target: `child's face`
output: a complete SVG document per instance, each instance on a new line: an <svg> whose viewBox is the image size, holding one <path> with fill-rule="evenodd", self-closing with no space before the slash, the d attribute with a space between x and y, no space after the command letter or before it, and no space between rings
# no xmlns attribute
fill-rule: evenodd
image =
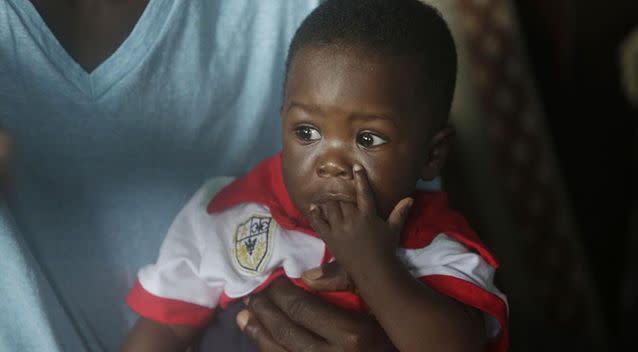
<svg viewBox="0 0 638 352"><path fill-rule="evenodd" d="M380 217L386 218L398 201L412 193L419 178L433 178L432 166L429 156L435 120L429 116L419 85L417 67L408 57L394 57L383 55L372 55L367 51L355 48L325 46L303 48L295 54L290 64L281 113L283 142L282 165L284 182L293 203L306 215L311 203L320 204L328 200L355 202L355 194L352 167L357 163L366 170Z"/></svg>

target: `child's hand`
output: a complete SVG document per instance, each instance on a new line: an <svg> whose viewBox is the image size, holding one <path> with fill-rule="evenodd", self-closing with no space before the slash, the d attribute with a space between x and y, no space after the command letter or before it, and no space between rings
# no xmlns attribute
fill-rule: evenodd
<svg viewBox="0 0 638 352"><path fill-rule="evenodd" d="M383 256L395 255L400 232L413 202L412 198L405 198L398 202L388 218L387 222L378 216L371 189L364 169L358 165L354 165L353 170L356 194L356 203L332 201L321 204L311 204L310 209L309 223L321 236L337 261L345 267L347 271L367 267Z"/></svg>
<svg viewBox="0 0 638 352"><path fill-rule="evenodd" d="M356 289L349 274L347 273L339 263L335 261L331 261L322 265L303 272L301 278L305 285L312 290L317 291L348 291L356 293Z"/></svg>

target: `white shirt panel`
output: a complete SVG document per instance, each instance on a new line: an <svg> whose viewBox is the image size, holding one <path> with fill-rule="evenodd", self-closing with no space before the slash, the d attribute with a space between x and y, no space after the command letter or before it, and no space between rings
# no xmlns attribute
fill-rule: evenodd
<svg viewBox="0 0 638 352"><path fill-rule="evenodd" d="M495 270L478 254L469 250L465 246L445 234L441 233L427 246L419 249L399 249L398 253L415 278L434 275L444 275L454 277L474 284L497 296L507 304L507 297L493 284ZM488 337L495 337L500 330L500 325L496 318L484 313Z"/></svg>
<svg viewBox="0 0 638 352"><path fill-rule="evenodd" d="M236 235L241 225L254 217L270 218L268 208L262 205L251 203L239 205L219 213L211 214L206 213L206 205L210 198L209 183L197 192L175 219L161 247L159 258L155 264L146 266L140 270L138 277L144 289L159 297L178 300L212 308L216 306L223 291L228 297L235 298L249 294L258 287L278 268L283 268L288 277L299 278L302 272L320 265L325 251L325 244L318 238L298 232L283 229L271 219L268 236L267 246L264 250L263 262L257 270L250 271L242 268L236 255L237 248L246 244L236 242Z"/></svg>

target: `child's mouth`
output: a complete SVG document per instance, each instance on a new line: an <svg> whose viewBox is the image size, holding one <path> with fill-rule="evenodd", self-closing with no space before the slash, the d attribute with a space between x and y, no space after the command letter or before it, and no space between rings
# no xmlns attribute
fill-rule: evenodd
<svg viewBox="0 0 638 352"><path fill-rule="evenodd" d="M327 193L322 193L315 197L312 201L319 204L324 203L331 201L346 202L352 203L356 203L356 200L354 196L345 193L331 192L325 192Z"/></svg>

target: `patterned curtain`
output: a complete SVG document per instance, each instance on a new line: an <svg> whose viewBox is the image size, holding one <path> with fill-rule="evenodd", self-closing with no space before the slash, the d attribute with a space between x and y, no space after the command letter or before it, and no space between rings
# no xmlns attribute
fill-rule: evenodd
<svg viewBox="0 0 638 352"><path fill-rule="evenodd" d="M607 338L599 301L566 196L539 100L531 77L522 39L513 7L509 0L425 0L441 10L453 30L459 53L459 71L457 88L452 114L452 122L458 131L455 149L444 177L444 186L449 193L455 207L461 210L502 262L496 280L510 299L511 351L526 351L605 350Z"/></svg>

